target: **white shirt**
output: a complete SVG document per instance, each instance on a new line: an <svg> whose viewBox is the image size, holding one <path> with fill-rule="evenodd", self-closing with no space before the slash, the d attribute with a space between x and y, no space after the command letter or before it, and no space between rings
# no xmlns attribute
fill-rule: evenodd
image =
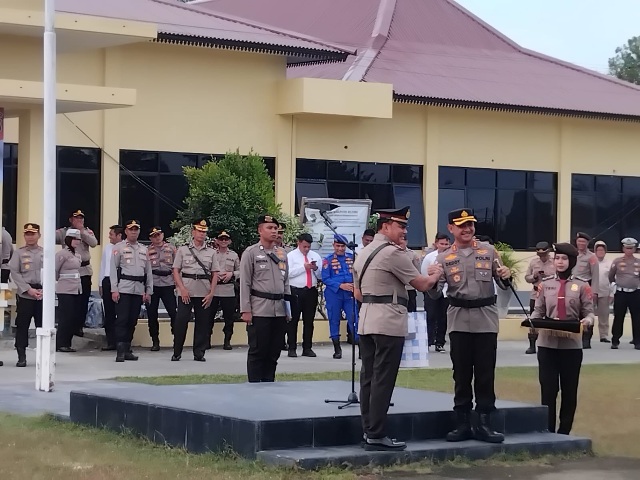
<svg viewBox="0 0 640 480"><path fill-rule="evenodd" d="M109 277L110 275L111 258L113 253L114 244L109 243L104 246L102 256L99 276L100 282L106 277Z"/></svg>
<svg viewBox="0 0 640 480"><path fill-rule="evenodd" d="M429 266L434 264L439 253L437 249L429 253L424 257L421 268L421 275L428 276L427 271ZM448 285L445 283L443 287L442 293L445 298L447 295Z"/></svg>
<svg viewBox="0 0 640 480"><path fill-rule="evenodd" d="M307 287L307 271L304 267L304 256L300 250L297 248L287 254L289 267L289 283L291 287L302 288ZM313 288L317 285L317 280L322 278L322 259L319 254L311 250L307 254L308 263L315 261L318 268L315 272L312 269L311 282Z"/></svg>
<svg viewBox="0 0 640 480"><path fill-rule="evenodd" d="M609 282L609 272L611 268L612 260L604 259L599 262L599 291L595 293L600 297L608 297L612 296L615 292L615 286Z"/></svg>

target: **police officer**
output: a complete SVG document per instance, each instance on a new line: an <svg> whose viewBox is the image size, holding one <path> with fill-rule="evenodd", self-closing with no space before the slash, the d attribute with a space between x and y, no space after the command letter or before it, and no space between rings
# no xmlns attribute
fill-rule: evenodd
<svg viewBox="0 0 640 480"><path fill-rule="evenodd" d="M592 288L593 300L594 304L597 304L597 294L599 290L599 263L595 254L588 249L589 242L591 241L591 237L583 232L577 232L575 240L575 245L578 250L577 262L573 270L572 274L576 277L587 281ZM589 327L585 327L582 336L584 349L591 349L591 339L593 335L593 324Z"/></svg>
<svg viewBox="0 0 640 480"><path fill-rule="evenodd" d="M581 335L552 329L541 329L539 338L538 349L539 376L542 402L548 409L548 428L551 433L556 433L556 406L559 389L561 393L560 423L557 433L568 435L571 431L576 409L579 377L583 355ZM587 283L570 274L577 261L578 249L569 243L559 243L554 245L554 261L556 273L543 279L531 319L554 319L560 323L567 320L579 320L585 328L593 324L594 313L590 287Z"/></svg>
<svg viewBox="0 0 640 480"><path fill-rule="evenodd" d="M623 332L624 319L628 309L631 316L632 328L632 341L636 349L640 351L640 260L633 254L636 252L638 243L636 239L628 237L622 240L623 256L615 259L612 263L609 275L610 282L615 282L616 290L614 297L614 318L612 328L612 349L618 349Z"/></svg>
<svg viewBox="0 0 640 480"><path fill-rule="evenodd" d="M282 223L279 223L278 228L278 234L275 246L279 247L284 249L287 254L293 250L293 248L289 246L284 244L284 235L286 228L286 224Z"/></svg>
<svg viewBox="0 0 640 480"><path fill-rule="evenodd" d="M217 280L218 284L213 299L211 309L211 320L209 326L209 342L213 333L214 321L218 308L222 309L224 324L223 330L224 336L223 350L231 350L231 340L233 333L236 308L236 300L234 279L239 278L240 268L240 260L238 254L229 248L231 241L231 237L226 231L222 231L217 237L218 249L216 253L216 257L220 270L217 275Z"/></svg>
<svg viewBox="0 0 640 480"><path fill-rule="evenodd" d="M407 242L406 237L400 241L399 245L404 249L409 258L416 268L419 273L421 269L421 260L415 252L407 247ZM407 309L409 313L416 312L417 310L417 293L415 288L410 285L406 285L407 293L409 297L409 301Z"/></svg>
<svg viewBox="0 0 640 480"><path fill-rule="evenodd" d="M112 298L116 305L116 317L115 332L117 353L115 362L134 361L138 360L131 350L131 343L139 315L142 303L148 303L153 292L153 280L151 266L147 253L147 248L138 242L140 230L140 223L136 220L131 220L125 224L125 233L126 239L114 246L110 275Z"/></svg>
<svg viewBox="0 0 640 480"><path fill-rule="evenodd" d="M85 323L91 292L91 281L93 272L90 264L91 256L89 248L95 248L98 243L93 231L85 226L85 214L80 210L76 210L70 214L69 220L70 226L61 228L56 231L56 243L63 246L67 228L72 228L77 229L81 232L82 240L76 251L81 255L82 264L80 272L82 289L81 306L78 312L74 334L81 337L83 336L83 328Z"/></svg>
<svg viewBox="0 0 640 480"><path fill-rule="evenodd" d="M551 248L548 242L541 241L536 244L536 254L538 255L531 260L525 274L525 281L532 284L533 286L530 298L530 313L534 312L533 311L538 292L537 290L543 278L555 274L555 268L554 263L549 254ZM536 354L536 342L538 334L531 328L528 335L529 347L525 353L528 354Z"/></svg>
<svg viewBox="0 0 640 480"><path fill-rule="evenodd" d="M408 317L407 313L408 297L405 286L409 284L420 291L428 290L436 284L443 269L439 265L430 277L421 275L401 245L406 235L409 216L409 206L398 210L379 210L378 231L371 243L363 248L353 267L356 298L361 302L359 329L362 366L360 377L360 397L361 417L364 434L364 449L369 450L401 450L406 448L406 443L389 438L386 426L387 414L396 380L408 327Z"/></svg>
<svg viewBox="0 0 640 480"><path fill-rule="evenodd" d="M210 337L211 305L217 282L217 274L220 270L216 257L215 250L206 243L208 227L205 219L194 222L192 232L192 241L187 245L183 245L178 249L173 265L173 275L180 299L179 299L176 319L174 327L174 340L172 361L180 361L192 312L195 318L194 325L193 347L194 361L204 362L206 348Z"/></svg>
<svg viewBox="0 0 640 480"><path fill-rule="evenodd" d="M81 233L78 229L66 229L63 248L57 252L55 257L56 293L58 300L58 325L56 339L56 351L60 352L71 353L76 351L71 347L76 325L76 320L78 316L78 312L82 307L82 288L80 274L82 260L77 249L81 242Z"/></svg>
<svg viewBox="0 0 640 480"><path fill-rule="evenodd" d="M247 325L247 333L249 346L247 362L248 382L274 382L276 369L284 338L287 320L291 318L290 298L291 294L289 284L287 254L283 248L276 246L279 222L269 214L258 217L259 242L247 248L242 255L240 266L240 310L242 319Z"/></svg>
<svg viewBox="0 0 640 480"><path fill-rule="evenodd" d="M456 428L447 434L447 441L457 442L473 438L492 443L502 443L505 437L491 428L490 415L495 409L495 367L499 321L495 298L494 281L499 288L507 289L505 281L512 276L508 267L499 266L499 255L492 245L474 240L476 218L472 209L465 208L449 212L448 228L455 240L449 249L438 255L436 262L445 268L436 289L428 292L435 296L447 282L449 305L447 313L450 344L450 354L453 364L454 392L454 410L456 414ZM479 415L478 427L471 429L470 414L473 404L472 381L475 387L476 409ZM430 274L438 265L433 265L429 269Z"/></svg>
<svg viewBox="0 0 640 480"><path fill-rule="evenodd" d="M173 333L176 314L176 305L175 284L172 273L173 265L176 253L176 247L169 243L164 241L164 234L160 227L155 226L150 230L149 237L151 241L151 245L147 248L147 252L151 265L153 280L153 294L147 309L148 317L148 326L152 344L151 351L160 351L158 312L160 300L162 302L170 318L171 332Z"/></svg>
<svg viewBox="0 0 640 480"><path fill-rule="evenodd" d="M0 256L1 260L0 275L0 283L8 283L10 270L8 265L9 261L12 256L13 252L13 239L3 224L0 236L1 243ZM7 216L3 215L3 223L6 217Z"/></svg>
<svg viewBox="0 0 640 480"><path fill-rule="evenodd" d="M18 297L16 320L15 345L18 357L17 367L26 367L26 349L28 345L28 330L33 317L36 327L42 327L42 288L41 271L43 263L43 248L37 244L40 238L40 226L34 223L27 223L23 227L25 245L15 252L8 264L13 281L16 285Z"/></svg>
<svg viewBox="0 0 640 480"><path fill-rule="evenodd" d="M330 335L334 348L333 359L342 359L342 352L340 344L340 322L343 310L347 320L348 331L353 331L354 323L357 331L357 312L355 308L355 300L353 294L353 255L346 252L347 239L339 234L335 234L333 244L334 252L323 259L322 274L322 281L325 287L324 294L330 330ZM356 342L358 341L356 332Z"/></svg>

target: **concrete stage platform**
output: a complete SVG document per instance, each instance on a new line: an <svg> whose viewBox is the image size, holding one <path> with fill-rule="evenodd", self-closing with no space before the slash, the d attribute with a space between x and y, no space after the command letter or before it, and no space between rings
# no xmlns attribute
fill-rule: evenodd
<svg viewBox="0 0 640 480"><path fill-rule="evenodd" d="M404 452L365 452L359 445L362 435L358 405L339 410L335 404L325 404L324 399L346 399L350 391L350 383L341 381L320 382L279 382L268 384L239 384L156 386L124 383L116 384L110 389L88 387L72 391L70 401L70 419L77 423L119 431L129 431L156 442L183 448L196 453L232 449L244 457L281 465L293 465L308 469L326 465L352 465L387 464L425 459L441 460L464 456L475 459L488 457L499 452L529 452L534 455L575 451L591 451L590 439L546 433L546 407L501 401L493 418L494 427L508 436L504 445L494 445L473 441L454 444L443 441L445 434L453 427L452 396L448 394L399 388L394 391L389 420L389 435L409 442L409 448Z"/></svg>

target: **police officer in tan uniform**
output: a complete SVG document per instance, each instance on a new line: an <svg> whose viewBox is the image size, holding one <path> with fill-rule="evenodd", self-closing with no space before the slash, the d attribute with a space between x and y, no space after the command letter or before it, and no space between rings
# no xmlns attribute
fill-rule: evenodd
<svg viewBox="0 0 640 480"><path fill-rule="evenodd" d="M98 243L93 231L85 226L85 214L80 210L76 210L69 216L70 227L61 228L56 231L56 243L63 246L67 228L73 228L81 231L81 242L76 250L80 254L82 262L80 271L82 288L81 301L81 305L78 311L77 316L74 334L81 337L84 335L83 330L86 319L92 285L92 276L93 272L90 263L91 259L90 248L95 248Z"/></svg>
<svg viewBox="0 0 640 480"><path fill-rule="evenodd" d="M56 341L56 351L69 353L76 352L71 346L79 310L82 308L82 288L80 275L81 263L81 257L77 249L81 242L81 232L76 229L67 229L64 241L64 247L56 253L55 263L56 293L58 300L58 309L57 313L58 323Z"/></svg>
<svg viewBox="0 0 640 480"><path fill-rule="evenodd" d="M287 253L283 248L276 246L279 222L269 214L258 217L259 242L247 248L242 255L240 267L240 310L242 319L247 325L247 332L249 347L247 359L248 382L273 382L284 339L287 320L291 318L290 299L291 295L288 277L288 266Z"/></svg>
<svg viewBox="0 0 640 480"><path fill-rule="evenodd" d="M407 247L407 241L405 237L399 244L405 251L413 265L415 266L417 271L420 272L421 268L421 258L412 250ZM409 299L409 301L407 309L409 313L417 311L417 294L416 289L409 284L405 285Z"/></svg>
<svg viewBox="0 0 640 480"><path fill-rule="evenodd" d="M548 407L548 428L551 433L556 433L556 412L557 394L562 391L558 433L568 435L572 428L577 402L578 383L583 355L581 334L551 329L542 329L539 334L538 347L539 378L540 382L542 404ZM572 244L560 243L554 245L556 273L543 279L531 319L553 319L560 323L567 320L580 321L583 327L593 326L594 314L590 285L570 274L577 261L578 251Z"/></svg>
<svg viewBox="0 0 640 480"><path fill-rule="evenodd" d="M36 327L42 327L42 288L41 271L43 263L43 248L38 243L40 236L40 226L34 223L24 224L23 230L24 234L25 246L17 249L8 264L13 281L16 285L18 298L16 318L15 346L18 357L17 367L26 367L26 349L28 345L28 330L33 317Z"/></svg>
<svg viewBox="0 0 640 480"><path fill-rule="evenodd" d="M173 333L176 314L176 305L175 282L172 274L172 270L176 252L176 247L169 243L164 241L164 234L160 227L155 226L150 230L149 237L151 241L151 245L147 248L147 252L151 265L153 280L153 294L147 309L148 317L148 326L152 344L151 351L160 351L158 313L160 300L162 302L170 318L171 332Z"/></svg>
<svg viewBox="0 0 640 480"><path fill-rule="evenodd" d="M597 305L597 293L599 290L599 263L595 254L588 249L589 242L591 241L591 237L583 232L577 232L575 240L575 245L579 252L576 265L573 269L572 274L576 277L588 282L592 288L593 300ZM583 349L591 349L591 339L593 335L593 326L584 328L582 337L583 341Z"/></svg>
<svg viewBox="0 0 640 480"><path fill-rule="evenodd" d="M549 254L551 248L548 242L541 241L536 244L536 256L530 262L525 275L525 282L533 284L530 300L530 313L532 313L537 296L537 291L542 279L555 273L555 268L554 263ZM528 333L529 347L525 353L528 354L536 354L536 342L538 334L533 329Z"/></svg>
<svg viewBox="0 0 640 480"><path fill-rule="evenodd" d="M214 319L218 309L221 307L224 321L224 325L223 329L224 337L223 350L232 350L230 342L233 334L235 316L237 304L236 300L234 280L239 278L240 268L240 260L238 254L229 248L231 241L231 237L226 231L222 231L216 238L218 245L216 257L220 270L217 275L218 283L213 299L211 309L211 319L209 333L209 340L213 333Z"/></svg>
<svg viewBox="0 0 640 480"><path fill-rule="evenodd" d="M13 239L9 233L3 225L0 235L1 244L0 253L1 262L0 273L0 283L8 283L10 270L8 264L12 256L13 252ZM3 224L6 217L7 216L3 215Z"/></svg>
<svg viewBox="0 0 640 480"><path fill-rule="evenodd" d="M609 275L610 282L615 282L616 290L614 297L614 318L612 328L612 349L618 349L623 332L624 319L628 310L631 316L632 328L632 342L637 350L640 350L640 260L633 254L636 252L638 243L636 239L628 237L622 240L623 256L615 259L612 263Z"/></svg>
<svg viewBox="0 0 640 480"><path fill-rule="evenodd" d="M147 248L138 242L140 230L140 223L136 220L132 220L126 223L125 230L126 239L114 246L110 275L112 298L116 305L116 320L115 331L117 352L116 362L135 361L139 358L131 351L131 344L142 304L149 302L153 291L153 280L151 266L147 253Z"/></svg>
<svg viewBox="0 0 640 480"><path fill-rule="evenodd" d="M456 414L456 428L447 434L447 441L457 442L473 438L492 443L502 443L505 437L491 428L490 415L495 409L495 369L499 321L495 298L494 283L501 289L509 288L504 281L511 277L510 269L499 264L499 255L492 245L474 240L476 218L472 209L465 208L449 212L448 228L455 240L452 247L437 256L436 263L445 267L437 288L430 291L429 295L436 295L447 282L449 305L447 313L449 339L455 388L454 399L454 410ZM476 409L479 415L478 427L471 429L470 414L473 404L472 382L475 387ZM429 270L433 269L438 265L432 265Z"/></svg>
<svg viewBox="0 0 640 480"><path fill-rule="evenodd" d="M379 210L378 231L371 243L362 249L354 264L354 292L356 299L362 302L358 330L362 363L360 378L360 403L365 450L402 450L406 448L406 443L389 438L386 426L387 414L396 380L408 327L408 295L405 286L409 285L423 292L436 285L443 268L439 265L430 276L422 276L401 244L406 237L409 207L398 210Z"/></svg>
<svg viewBox="0 0 640 480"><path fill-rule="evenodd" d="M209 324L211 320L211 303L216 289L217 277L220 268L216 259L215 250L206 244L208 228L206 220L200 220L193 224L191 244L181 246L177 251L173 266L173 274L179 296L178 307L174 331L174 350L171 361L180 361L192 310L195 318L194 326L193 347L194 361L206 362L205 353L209 336Z"/></svg>

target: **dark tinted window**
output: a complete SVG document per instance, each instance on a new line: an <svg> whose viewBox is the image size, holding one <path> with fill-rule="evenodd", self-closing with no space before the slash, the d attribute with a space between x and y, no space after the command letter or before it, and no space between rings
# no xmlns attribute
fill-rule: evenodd
<svg viewBox="0 0 640 480"><path fill-rule="evenodd" d="M390 179L391 165L387 164L361 163L359 169L360 182L390 183Z"/></svg>
<svg viewBox="0 0 640 480"><path fill-rule="evenodd" d="M5 142L3 152L3 180L3 198L2 211L5 229L10 233L15 243L16 235L17 190L17 176L18 146L15 144L6 144Z"/></svg>
<svg viewBox="0 0 640 480"><path fill-rule="evenodd" d="M327 178L330 180L349 181L358 181L358 162L336 161L328 161L328 174Z"/></svg>
<svg viewBox="0 0 640 480"><path fill-rule="evenodd" d="M158 153L154 152L134 151L121 151L120 160L121 166L128 170L142 172L158 172L159 159Z"/></svg>
<svg viewBox="0 0 640 480"><path fill-rule="evenodd" d="M423 180L422 177L422 167L413 165L392 165L393 177L393 182L402 183L419 184L421 185Z"/></svg>
<svg viewBox="0 0 640 480"><path fill-rule="evenodd" d="M492 188L496 186L496 170L492 169L488 169L468 168L466 171L466 187Z"/></svg>
<svg viewBox="0 0 640 480"><path fill-rule="evenodd" d="M422 188L417 185L395 185L393 189L395 200L395 207L400 208L404 206L410 206L410 211L411 215L407 231L407 240L409 248L420 248L426 245L425 232L425 219L422 194Z"/></svg>
<svg viewBox="0 0 640 480"><path fill-rule="evenodd" d="M526 189L526 172L522 171L504 170L497 170L498 180L498 188L503 189Z"/></svg>
<svg viewBox="0 0 640 480"><path fill-rule="evenodd" d="M100 157L101 151L97 149L70 147L59 147L57 152L58 158L58 168L83 169L97 171L100 167Z"/></svg>
<svg viewBox="0 0 640 480"><path fill-rule="evenodd" d="M465 169L456 167L439 167L439 186L448 188L459 187L465 187Z"/></svg>
<svg viewBox="0 0 640 480"><path fill-rule="evenodd" d="M549 172L527 172L527 187L531 189L540 190L557 190L557 174Z"/></svg>
<svg viewBox="0 0 640 480"><path fill-rule="evenodd" d="M171 173L183 174L183 167L197 167L198 155L192 154L162 152L159 155L159 170L162 174L166 172Z"/></svg>
<svg viewBox="0 0 640 480"><path fill-rule="evenodd" d="M320 160L297 159L296 164L296 177L299 179L312 179L327 180L327 164L328 162Z"/></svg>
<svg viewBox="0 0 640 480"><path fill-rule="evenodd" d="M572 177L572 191L580 191L584 192L593 191L595 184L593 175L573 174Z"/></svg>

